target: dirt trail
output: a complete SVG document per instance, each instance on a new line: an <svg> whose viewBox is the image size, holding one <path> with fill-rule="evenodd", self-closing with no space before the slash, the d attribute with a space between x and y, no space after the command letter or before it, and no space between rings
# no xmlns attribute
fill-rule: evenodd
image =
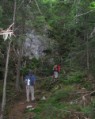
<svg viewBox="0 0 95 119"><path fill-rule="evenodd" d="M26 101L25 90L21 92L23 93L19 95L21 96L17 96L17 100L19 101L15 101L13 105L12 105L10 110L9 111L9 117L8 115L9 119L33 119L33 118L35 115L36 114L32 111L26 111L26 107L30 105L32 105L32 109L33 107L35 109L37 106L38 102L41 98L43 92L44 91L39 88L41 87L37 87L40 85L36 86L35 91L35 95L36 101L35 102L31 102L27 103Z"/></svg>
<svg viewBox="0 0 95 119"><path fill-rule="evenodd" d="M28 102L22 101L20 101L14 104L12 109L10 110L9 119L32 119L34 115L34 113L32 112L25 113L25 110L28 105L32 105L34 109L36 107L36 103L32 102L26 103Z"/></svg>

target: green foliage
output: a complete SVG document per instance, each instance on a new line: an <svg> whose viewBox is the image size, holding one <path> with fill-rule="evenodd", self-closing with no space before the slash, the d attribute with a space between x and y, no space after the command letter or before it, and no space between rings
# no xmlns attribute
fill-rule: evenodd
<svg viewBox="0 0 95 119"><path fill-rule="evenodd" d="M56 3L58 1L56 0L43 0L41 1L45 4L50 3Z"/></svg>
<svg viewBox="0 0 95 119"><path fill-rule="evenodd" d="M79 71L75 71L77 72L71 72L71 73L67 75L66 79L62 81L66 84L70 84L77 83L75 84L80 83L84 82L83 81L84 73Z"/></svg>
<svg viewBox="0 0 95 119"><path fill-rule="evenodd" d="M3 11L2 6L0 6L0 26L2 25L2 21L1 18L2 20L2 15Z"/></svg>
<svg viewBox="0 0 95 119"><path fill-rule="evenodd" d="M90 112L91 110L91 115L90 113L91 117L93 117L93 119L95 118L95 112L94 114L95 105L95 101L94 97L95 99L94 95L93 98L90 109L91 109Z"/></svg>
<svg viewBox="0 0 95 119"><path fill-rule="evenodd" d="M86 114L88 114L92 112L92 111L91 107L86 107L81 110Z"/></svg>
<svg viewBox="0 0 95 119"><path fill-rule="evenodd" d="M34 69L40 66L40 60L38 60L35 58L34 58L29 62L28 63L30 69Z"/></svg>
<svg viewBox="0 0 95 119"><path fill-rule="evenodd" d="M53 97L52 101L56 103L60 101L67 100L69 96L69 92L65 91L67 92L64 91L64 93L62 89L61 91L57 91L53 96Z"/></svg>
<svg viewBox="0 0 95 119"><path fill-rule="evenodd" d="M43 16L37 16L36 18L38 22L45 22L45 17Z"/></svg>
<svg viewBox="0 0 95 119"><path fill-rule="evenodd" d="M26 66L21 67L21 72L24 76L30 69L34 71L35 71L36 75L43 76L46 78L42 78L42 82L40 90L41 89L45 89L49 86L51 78L53 63L51 64L47 61L52 57L53 57L55 62L59 63L60 62L63 67L63 68L68 67L69 71L65 72L68 74L64 74L62 70L61 74L60 79L61 84L68 84L67 86L62 85L60 91L58 86L55 85L57 84L52 85L51 91L52 95L50 98L48 95L48 98L44 104L43 105L40 101L37 108L33 110L28 110L29 112L33 112L37 114L34 119L66 119L70 118L68 113L64 111L67 110L73 110L77 111L82 112L88 116L89 116L92 110L93 113L91 106L86 107L82 108L81 105L78 105L74 104L70 105L70 101L79 97L73 94L75 90L73 86L70 85L73 84L82 84L82 86L89 90L93 89L92 88L92 83L87 82L85 83L83 77L84 79L84 72L81 72L87 70L87 52L89 55L89 64L90 68L89 71L93 72L94 75L95 73L95 42L94 35L93 31L95 26L95 14L94 16L95 2L92 0L58 0L36 0L38 4L38 6L34 3L36 2L31 0L29 4L27 0L21 3L20 4L21 0L19 0L18 2L17 0L16 22L15 27L16 35L21 37L18 40L18 42L15 40L17 48L21 47L22 41L26 37L22 35L27 32L26 29L35 29L44 35L50 38L50 42L51 44L53 40L55 41L53 45L52 46L52 51L48 50L46 51L46 55L43 60L43 61L35 59L30 60L26 58L24 61L26 61ZM13 11L13 7L14 1L12 0L10 1L6 0L6 5L2 5L3 3L4 2L0 1L0 27L5 28L7 28L12 22ZM10 85L8 84L7 92L8 98L12 101L15 96L14 88L14 84L9 83L11 84ZM5 58L6 55L5 50L7 46L0 45L0 51L4 53L4 57L1 59L1 54L0 57L0 64L4 64L5 63L2 59L6 59ZM0 87L0 98L2 94L2 84ZM10 71L14 71L15 69L12 64L12 67L10 67ZM93 12L89 12L89 8L93 10ZM15 63L10 60L13 65ZM49 76L48 80L45 76ZM75 70L71 72L70 71L71 69ZM94 103L93 101L93 105L92 107L94 107ZM82 70L83 71L79 71L81 68ZM11 73L8 75L12 76ZM92 37L90 37L91 35L92 33ZM14 58L15 60L15 55Z"/></svg>
<svg viewBox="0 0 95 119"><path fill-rule="evenodd" d="M95 9L95 1L94 1L90 3L90 8L91 8Z"/></svg>
<svg viewBox="0 0 95 119"><path fill-rule="evenodd" d="M21 69L21 73L24 75L30 71L28 70L33 70L35 73L35 69L39 69L38 68L40 65L40 60L38 60L35 58L31 59L33 60L26 59L27 61L27 63L25 67L24 65Z"/></svg>
<svg viewBox="0 0 95 119"><path fill-rule="evenodd" d="M93 118L94 116L95 118L94 113L94 108L90 105L88 106L87 106L81 109L82 112L89 117L93 117L92 118L92 119L95 119Z"/></svg>
<svg viewBox="0 0 95 119"><path fill-rule="evenodd" d="M3 87L3 82L4 81L0 80L0 101L2 99Z"/></svg>
<svg viewBox="0 0 95 119"><path fill-rule="evenodd" d="M66 88L63 84L63 88L58 90L55 90L55 93L53 90L52 94L53 93L49 101L55 104L56 103L61 102L68 101L69 97L73 97L72 98L74 97L70 96L70 92L71 93L75 90L73 86L66 86Z"/></svg>
<svg viewBox="0 0 95 119"><path fill-rule="evenodd" d="M3 10L1 6L0 7L0 18L2 18L2 16Z"/></svg>
<svg viewBox="0 0 95 119"><path fill-rule="evenodd" d="M34 109L30 108L26 108L24 111L25 113L29 112L40 113L41 112L41 108L36 108Z"/></svg>
<svg viewBox="0 0 95 119"><path fill-rule="evenodd" d="M93 90L93 86L91 85L94 85L90 82L86 82L82 84L84 87L85 88L88 90Z"/></svg>
<svg viewBox="0 0 95 119"><path fill-rule="evenodd" d="M62 88L64 89L58 90L49 97L48 95L48 98L45 102L41 103L43 102L39 102L38 106L42 109L41 110L38 114L38 111L35 116L35 119L37 118L38 119L43 119L45 118L50 119L61 118L59 119L68 118L69 113L70 115L69 110L72 110L76 112L77 111L81 112L82 110L82 109L81 105L73 104L68 103L73 99L76 98L73 94L72 96L72 92L75 90L73 86L65 86L67 87Z"/></svg>
<svg viewBox="0 0 95 119"><path fill-rule="evenodd" d="M76 82L79 80L80 81L83 77L83 73L79 71L75 71L77 72L72 72L67 76L67 80L75 81ZM76 81L76 80L77 80L77 81Z"/></svg>

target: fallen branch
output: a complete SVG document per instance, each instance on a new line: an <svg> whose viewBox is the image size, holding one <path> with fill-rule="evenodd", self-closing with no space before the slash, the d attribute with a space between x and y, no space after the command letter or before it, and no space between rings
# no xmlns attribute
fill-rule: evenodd
<svg viewBox="0 0 95 119"><path fill-rule="evenodd" d="M90 11L80 14L75 16L75 18L78 17L85 15L91 12L95 11L95 10L90 10Z"/></svg>
<svg viewBox="0 0 95 119"><path fill-rule="evenodd" d="M87 94L83 95L83 97L85 97L94 93L95 91L95 90ZM75 100L73 101L75 102L80 99L82 98L80 97Z"/></svg>

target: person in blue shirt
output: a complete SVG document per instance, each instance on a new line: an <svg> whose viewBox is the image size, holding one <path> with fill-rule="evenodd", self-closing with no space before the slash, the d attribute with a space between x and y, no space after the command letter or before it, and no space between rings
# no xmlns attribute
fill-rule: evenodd
<svg viewBox="0 0 95 119"><path fill-rule="evenodd" d="M34 93L34 87L36 79L35 75L31 72L29 72L25 77L26 90L26 94L27 102L31 101L29 100L34 101L35 100ZM30 98L30 96L31 96L31 97Z"/></svg>

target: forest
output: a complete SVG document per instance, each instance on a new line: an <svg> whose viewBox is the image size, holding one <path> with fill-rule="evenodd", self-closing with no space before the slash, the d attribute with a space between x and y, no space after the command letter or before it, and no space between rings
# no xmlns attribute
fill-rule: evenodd
<svg viewBox="0 0 95 119"><path fill-rule="evenodd" d="M0 119L95 119L95 44L95 0L0 0ZM31 101L27 98L31 97Z"/></svg>

